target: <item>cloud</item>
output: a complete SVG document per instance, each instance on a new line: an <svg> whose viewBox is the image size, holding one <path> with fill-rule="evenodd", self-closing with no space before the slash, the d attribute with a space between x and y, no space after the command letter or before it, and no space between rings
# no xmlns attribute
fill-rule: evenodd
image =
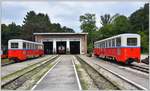
<svg viewBox="0 0 150 91"><path fill-rule="evenodd" d="M96 24L99 28L101 26L100 21L100 16L106 13L113 15L116 13L122 14L128 16L136 10L143 6L145 2L135 2L137 1L132 2L128 2L106 1L97 1L93 2L89 1L85 2L87 1L23 1L19 2L11 1L3 1L2 4L2 23L4 23L8 24L12 22L14 22L21 25L24 22L22 22L27 12L33 10L37 13L44 13L49 15L51 22L55 23L59 23L63 26L67 26L74 29L76 32L80 32L80 27L79 16L84 14L87 13L92 13L96 14Z"/></svg>

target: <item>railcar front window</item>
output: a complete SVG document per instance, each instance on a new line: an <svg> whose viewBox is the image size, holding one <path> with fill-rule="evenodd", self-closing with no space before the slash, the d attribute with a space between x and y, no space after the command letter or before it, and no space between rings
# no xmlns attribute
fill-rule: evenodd
<svg viewBox="0 0 150 91"><path fill-rule="evenodd" d="M127 45L130 46L137 46L137 38L127 38Z"/></svg>
<svg viewBox="0 0 150 91"><path fill-rule="evenodd" d="M116 46L121 46L121 38L119 37L120 38L116 38Z"/></svg>
<svg viewBox="0 0 150 91"><path fill-rule="evenodd" d="M18 43L11 43L11 48L18 48Z"/></svg>

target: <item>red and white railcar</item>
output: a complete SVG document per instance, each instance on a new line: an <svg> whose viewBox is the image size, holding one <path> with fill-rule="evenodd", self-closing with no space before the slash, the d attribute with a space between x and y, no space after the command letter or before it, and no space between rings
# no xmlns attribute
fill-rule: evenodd
<svg viewBox="0 0 150 91"><path fill-rule="evenodd" d="M93 51L95 56L97 56L105 58L109 58L114 59L119 62L124 62L122 63L128 64L132 63L134 61L138 62L139 64L140 60L140 35L136 34L122 34L108 38L98 41L97 40L94 44L94 49Z"/></svg>
<svg viewBox="0 0 150 91"><path fill-rule="evenodd" d="M44 55L43 44L41 43L33 42L20 39L12 39L8 41L8 58L11 59L15 60L16 61L21 61L25 60L29 58L32 58Z"/></svg>

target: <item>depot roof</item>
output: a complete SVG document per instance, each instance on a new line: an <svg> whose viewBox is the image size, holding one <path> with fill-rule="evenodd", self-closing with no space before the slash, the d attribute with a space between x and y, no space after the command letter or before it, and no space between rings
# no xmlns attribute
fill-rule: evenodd
<svg viewBox="0 0 150 91"><path fill-rule="evenodd" d="M89 33L33 33L33 35L87 35Z"/></svg>

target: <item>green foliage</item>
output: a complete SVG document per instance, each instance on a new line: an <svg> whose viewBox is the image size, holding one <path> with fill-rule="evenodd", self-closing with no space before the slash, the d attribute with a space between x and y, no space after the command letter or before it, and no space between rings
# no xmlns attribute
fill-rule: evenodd
<svg viewBox="0 0 150 91"><path fill-rule="evenodd" d="M93 50L93 43L90 43L88 46L88 51L87 49L88 53L91 53Z"/></svg>
<svg viewBox="0 0 150 91"><path fill-rule="evenodd" d="M87 32L94 31L96 30L96 26L95 23L96 25L95 14L86 13L86 14L80 16L80 18L81 26L80 26L83 31L83 32Z"/></svg>
<svg viewBox="0 0 150 91"><path fill-rule="evenodd" d="M14 23L8 25L2 24L1 26L2 30L1 35L2 33L2 46L3 48L7 48L9 38L10 39L14 39L18 38L19 39L34 40L34 38L33 33L38 32L74 32L74 30L65 26L61 27L62 26L58 23L51 23L51 22L47 14L39 13L37 14L33 11L29 11L31 12L27 12L27 14L24 19L23 24L22 26L17 25Z"/></svg>
<svg viewBox="0 0 150 91"><path fill-rule="evenodd" d="M1 36L2 40L1 38L2 42L1 40L2 45L2 49L7 49L8 40L11 39L16 39L22 37L20 36L22 31L22 30L21 26L17 25L14 23L10 24L8 26L4 24L1 25L2 31L1 29L1 34L2 38Z"/></svg>
<svg viewBox="0 0 150 91"><path fill-rule="evenodd" d="M149 48L149 4L148 3L144 5L144 7L139 9L133 13L132 13L130 17L129 17L132 28L131 26L132 29L132 32L137 33L139 33L141 36L141 41L142 51L143 53L147 52L148 54Z"/></svg>
<svg viewBox="0 0 150 91"><path fill-rule="evenodd" d="M81 28L83 32L88 32L87 40L88 40L88 48L89 46L91 43L93 45L93 42L95 38L94 34L95 36L94 31L96 31L96 25L95 14L86 13L86 14L80 16L80 20L81 24L80 28ZM89 47L88 50L88 52L91 52L93 50L89 50ZM93 48L93 46L90 46L91 47Z"/></svg>
<svg viewBox="0 0 150 91"><path fill-rule="evenodd" d="M100 28L98 35L99 34L102 36L98 37L98 41L100 39L103 39L111 36L115 34L115 32L113 30L113 25L112 24L108 24Z"/></svg>
<svg viewBox="0 0 150 91"><path fill-rule="evenodd" d="M141 8L133 13L131 15L129 18L132 25L132 28L135 32L140 31L144 31L148 29L149 25L149 4L147 4L149 3L145 4L143 8Z"/></svg>
<svg viewBox="0 0 150 91"><path fill-rule="evenodd" d="M149 36L145 36L147 35L146 32L141 31L137 32L141 35L141 41L142 39L141 46L142 44L141 49L142 49L141 52L144 53L148 53L149 47L149 41L148 43L149 39Z"/></svg>
<svg viewBox="0 0 150 91"><path fill-rule="evenodd" d="M100 16L101 20L101 24L104 26L108 24L112 24L110 23L120 14L115 14L115 15L111 17L111 15L110 14L106 14L102 16Z"/></svg>
<svg viewBox="0 0 150 91"><path fill-rule="evenodd" d="M88 53L92 52L93 45L93 41L101 40L102 39L116 35L126 33L136 33L141 35L141 45L142 53L148 53L149 47L149 5L148 3L144 5L144 7L137 10L130 15L129 18L123 15L115 14L115 15L111 17L110 14L106 14L102 16L100 16L100 21L102 25L103 26L98 29L97 29L95 25L95 14L88 14L90 13L80 16L81 28L83 31L84 32L88 32ZM95 31L96 29L98 30L96 31Z"/></svg>
<svg viewBox="0 0 150 91"><path fill-rule="evenodd" d="M113 24L113 29L115 33L116 34L129 33L131 33L132 32L130 24L128 18L125 16L121 15L119 16L115 19L114 20L112 24Z"/></svg>
<svg viewBox="0 0 150 91"><path fill-rule="evenodd" d="M51 23L49 18L47 14L43 14L41 13L37 14L33 11L31 11L27 13L26 17L25 17L23 22L24 22L22 35L25 36L27 36L23 39L29 40L33 40L34 36L33 37L33 33L37 32L35 33L40 32L74 32L71 28L67 28L65 25L62 29L61 26L59 23L55 23L53 24Z"/></svg>

